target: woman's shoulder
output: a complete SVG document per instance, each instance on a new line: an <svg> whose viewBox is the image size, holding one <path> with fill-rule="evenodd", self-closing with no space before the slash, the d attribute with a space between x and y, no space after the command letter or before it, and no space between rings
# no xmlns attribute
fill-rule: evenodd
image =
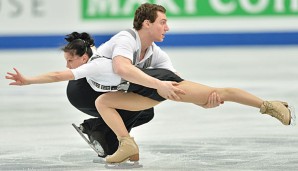
<svg viewBox="0 0 298 171"><path fill-rule="evenodd" d="M112 59L110 58L105 57L101 56L95 56L90 59L90 63L93 63L95 65L100 65L102 66L112 64Z"/></svg>

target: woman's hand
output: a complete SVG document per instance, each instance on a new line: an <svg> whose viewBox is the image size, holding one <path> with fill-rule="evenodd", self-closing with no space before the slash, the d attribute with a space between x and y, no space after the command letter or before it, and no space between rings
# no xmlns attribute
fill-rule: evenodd
<svg viewBox="0 0 298 171"><path fill-rule="evenodd" d="M15 68L12 69L16 72L15 73L7 72L7 75L4 77L7 79L13 80L15 82L12 82L8 85L19 85L17 86L27 85L29 84L26 78Z"/></svg>

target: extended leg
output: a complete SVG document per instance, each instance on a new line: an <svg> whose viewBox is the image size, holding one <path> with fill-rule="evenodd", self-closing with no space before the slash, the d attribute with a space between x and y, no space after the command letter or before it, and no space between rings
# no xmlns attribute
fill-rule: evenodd
<svg viewBox="0 0 298 171"><path fill-rule="evenodd" d="M221 100L234 102L258 108L260 108L263 101L263 100L243 90L235 88L215 88L207 86L197 83L189 81L183 81L177 86L186 92L186 94L184 95L180 95L181 99L182 102L186 102L193 103L198 105L202 105L207 103L208 98L211 93L215 91L219 94Z"/></svg>

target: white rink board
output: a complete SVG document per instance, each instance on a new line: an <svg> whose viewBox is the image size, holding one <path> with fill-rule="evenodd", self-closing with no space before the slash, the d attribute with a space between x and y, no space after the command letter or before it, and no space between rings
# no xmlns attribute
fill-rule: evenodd
<svg viewBox="0 0 298 171"><path fill-rule="evenodd" d="M87 20L82 18L82 0L72 1L74 0L25 0L27 1L19 0L12 1L10 0L0 0L0 19L3 24L1 24L0 32L0 36L11 35L29 35L36 34L40 35L65 34L75 30L80 32L84 31L99 34L114 33L124 29L131 28L132 26L133 17L121 19L107 19ZM297 31L298 29L297 15L287 16L249 16L219 17L169 17L169 26L172 33L182 33L227 32L274 32ZM170 4L174 4L174 8L179 8L177 4L173 3L173 0L164 1L151 1L151 2L164 4L168 11L173 13ZM114 5L116 1L122 1L120 0L115 0L111 1L107 0L89 0L96 2L95 6L102 3L99 1L104 1L108 4L105 10L109 9L109 5ZM127 6L145 2L150 2L150 0L143 0L142 2L134 1L127 1ZM199 0L193 1L185 1L185 3L200 3ZM297 4L293 3L294 4L293 8L294 12L298 9ZM284 6L284 8L289 8L288 6ZM131 11L129 12L133 14L135 12Z"/></svg>

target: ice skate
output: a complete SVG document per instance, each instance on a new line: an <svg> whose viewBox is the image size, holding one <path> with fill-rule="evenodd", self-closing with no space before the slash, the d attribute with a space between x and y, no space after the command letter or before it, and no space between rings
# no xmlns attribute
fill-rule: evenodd
<svg viewBox="0 0 298 171"><path fill-rule="evenodd" d="M264 101L262 105L261 104L260 112L263 114L267 114L277 119L285 125L295 125L296 123L296 118L294 108L289 107L287 103L286 102L276 101Z"/></svg>
<svg viewBox="0 0 298 171"><path fill-rule="evenodd" d="M139 151L138 147L133 138L134 137L118 137L119 142L119 146L116 152L112 155L107 156L106 158L106 162L109 163L121 163L127 160L132 161L132 162L139 161Z"/></svg>
<svg viewBox="0 0 298 171"><path fill-rule="evenodd" d="M73 123L72 125L77 131L81 136L88 144L98 155L100 157L104 157L107 155L105 154L103 149L98 141L94 140L91 142L86 138L83 132L84 128L81 126L79 127L77 126Z"/></svg>

